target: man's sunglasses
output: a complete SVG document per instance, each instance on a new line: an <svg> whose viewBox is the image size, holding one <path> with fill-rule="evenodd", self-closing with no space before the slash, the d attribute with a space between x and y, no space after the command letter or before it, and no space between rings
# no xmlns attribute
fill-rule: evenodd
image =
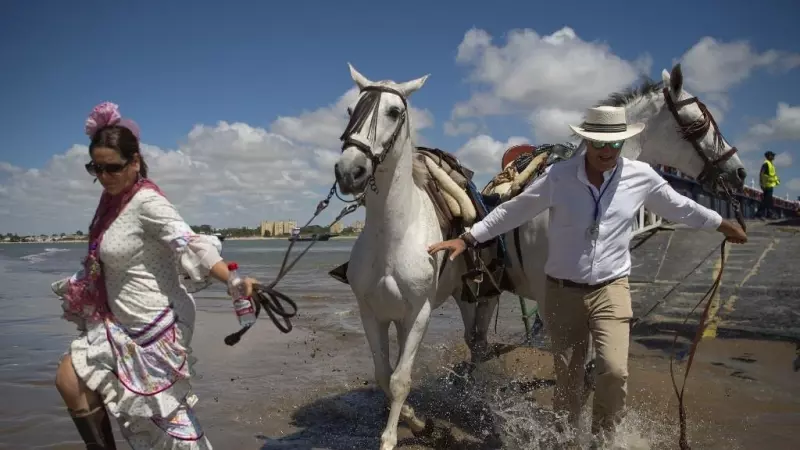
<svg viewBox="0 0 800 450"><path fill-rule="evenodd" d="M112 163L108 164L96 163L92 161L92 162L85 164L86 171L91 175L96 177L100 174L105 173L114 174L120 172L128 166L129 161L122 163Z"/></svg>
<svg viewBox="0 0 800 450"><path fill-rule="evenodd" d="M618 150L623 147L624 141L605 142L601 141L591 141L592 146L596 149L602 149L607 147L614 150Z"/></svg>

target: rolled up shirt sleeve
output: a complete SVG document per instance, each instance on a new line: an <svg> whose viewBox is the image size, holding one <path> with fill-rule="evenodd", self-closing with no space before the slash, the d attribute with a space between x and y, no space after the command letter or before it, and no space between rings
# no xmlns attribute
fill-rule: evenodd
<svg viewBox="0 0 800 450"><path fill-rule="evenodd" d="M702 228L715 229L719 227L723 219L719 213L703 206L674 190L658 173L651 169L651 183L652 187L644 203L645 208L670 221L681 223L694 228Z"/></svg>
<svg viewBox="0 0 800 450"><path fill-rule="evenodd" d="M552 181L548 170L539 178L530 184L518 195L510 200L499 205L481 221L474 224L469 232L480 244L509 231L532 219L551 206L552 198Z"/></svg>

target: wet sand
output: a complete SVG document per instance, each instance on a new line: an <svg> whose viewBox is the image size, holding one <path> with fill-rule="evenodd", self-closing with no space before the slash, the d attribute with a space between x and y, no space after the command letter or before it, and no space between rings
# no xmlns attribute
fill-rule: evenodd
<svg viewBox="0 0 800 450"><path fill-rule="evenodd" d="M385 422L384 399L373 383L372 363L363 335L303 324L289 335L283 335L266 322L232 350L207 332L217 320L210 313L198 319L200 329L206 330L195 346L203 376L195 385L202 401L198 410L213 443L223 449L357 449L376 448ZM409 400L419 414L437 420L439 439L452 427L455 441L415 440L402 424L399 448L414 449L452 448L479 448L473 429L493 422L489 410L505 411L511 422L505 429L512 436L507 448L517 448L514 439L525 440L525 448L552 448L547 413L537 409L549 407L552 394L552 360L546 352L530 347L505 346L499 350L505 353L483 364L474 373L474 384L454 383L448 369L465 358L468 353L456 331L430 333L415 366L415 388ZM800 430L800 374L791 371L796 348L790 343L713 339L702 342L687 384L686 397L690 441L696 449L798 448L794 430ZM677 448L677 405L669 374L669 336L652 336L632 344L630 366L630 421L625 427L627 448ZM683 364L676 365L676 373L680 382ZM450 314L443 314L439 320L452 321ZM493 342L509 340L494 335Z"/></svg>
<svg viewBox="0 0 800 450"><path fill-rule="evenodd" d="M236 329L235 318L230 313L199 311L193 352L199 358L194 386L199 397L198 414L215 448L224 450L253 449L376 449L386 419L384 396L373 383L372 361L361 330L348 331L307 308L290 334L282 334L267 320L262 320L234 347L225 346L223 337ZM516 347L514 334L491 335L500 355L480 365L473 374L474 380L466 385L448 369L465 358L468 352L461 341L457 308L450 303L436 314L414 369L414 389L409 400L421 416L434 419L437 425L435 437L418 440L401 424L399 449L480 448L481 434L474 429L487 430L499 414L507 419L504 430L511 436L506 448L552 448L554 434L548 410L552 393L552 362L547 352L531 347ZM791 370L796 348L790 343L740 340L709 339L702 342L687 385L686 402L689 421L689 437L694 449L797 449L795 430L800 429L800 374ZM675 396L669 379L669 336L652 336L632 342L629 387L631 412L625 428L626 448L677 449L677 416ZM65 423L58 426L68 443L46 446L55 437L44 432L52 423L41 423L41 448L78 450L77 435ZM513 308L504 308L499 328L516 328ZM57 422L68 422L68 417L55 415Z"/></svg>
<svg viewBox="0 0 800 450"><path fill-rule="evenodd" d="M373 382L373 366L351 291L324 274L347 258L349 248L330 243L317 254L312 252L281 286L298 301L300 311L291 334L281 334L265 316L234 348L224 345L223 338L238 327L222 288L215 287L198 295L197 325L192 345L198 362L193 383L200 400L197 409L200 420L216 449L376 449L386 420L385 399ZM686 399L690 441L695 449L787 449L800 447L800 440L793 432L800 429L800 372L792 372L795 345L773 339L791 339L798 327L796 303L800 292L796 274L781 275L800 249L800 243L768 227L753 228L754 245L734 248L720 299L715 338L703 339L687 384ZM503 296L497 330L489 339L499 346L501 355L480 365L468 384L450 370L466 357L460 314L452 301L433 313L430 327L416 361L410 402L421 416L434 419L437 427L432 438L417 439L401 424L399 449L478 449L481 435L495 420L505 432L509 449L548 449L557 438L548 409L552 394L552 361L545 351L515 345L523 340L520 307L515 297ZM8 407L0 413L0 449L83 449L52 383L58 357L66 347L74 327L58 319L49 306L46 280L61 274L68 252L45 252L16 255L5 280L14 280L0 295L5 321L0 334L6 346L0 356L0 377ZM669 377L670 335L660 334L686 315L686 307L709 287L714 261L708 260L632 339L630 366L630 412L622 432L625 447L635 449L677 449L677 403ZM674 240L658 234L633 255L639 280L634 291L634 311L640 315L695 263L686 258L705 255L712 244L700 235L676 231ZM226 250L253 270L255 276L268 279L282 255L282 245L266 243L230 243ZM664 247L673 249L664 259L647 254L662 255ZM645 280L644 272L657 273Z"/></svg>

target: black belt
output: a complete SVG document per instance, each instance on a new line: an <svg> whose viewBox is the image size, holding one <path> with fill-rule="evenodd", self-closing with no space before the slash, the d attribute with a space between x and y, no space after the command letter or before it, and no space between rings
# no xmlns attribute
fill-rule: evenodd
<svg viewBox="0 0 800 450"><path fill-rule="evenodd" d="M594 290L602 288L608 285L613 283L618 280L624 278L624 276L615 278L596 284L580 283L569 280L560 279L552 277L547 275L548 280L557 284L561 287L577 288L586 289L590 289Z"/></svg>

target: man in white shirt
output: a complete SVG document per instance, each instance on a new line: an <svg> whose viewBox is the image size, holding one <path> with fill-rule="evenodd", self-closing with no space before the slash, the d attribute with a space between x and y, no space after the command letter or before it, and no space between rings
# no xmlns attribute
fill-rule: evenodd
<svg viewBox="0 0 800 450"><path fill-rule="evenodd" d="M741 227L678 193L648 164L623 158L620 153L625 141L640 133L645 124L626 124L625 108L601 106L588 110L584 125L570 127L583 139L582 154L555 164L514 198L499 206L459 238L432 245L428 251L432 255L441 250L449 250L451 260L463 252L467 246L481 243L514 229L549 208L549 250L545 268L548 281L544 319L550 334L556 377L556 385L553 402L554 410L567 413L573 426L577 424L584 399L584 364L590 333L595 344L597 368L592 427L593 434L613 431L623 416L627 392L627 365L632 308L628 278L631 268L629 246L634 215L642 205L666 219L693 227L717 229L732 242L743 243L748 239Z"/></svg>

